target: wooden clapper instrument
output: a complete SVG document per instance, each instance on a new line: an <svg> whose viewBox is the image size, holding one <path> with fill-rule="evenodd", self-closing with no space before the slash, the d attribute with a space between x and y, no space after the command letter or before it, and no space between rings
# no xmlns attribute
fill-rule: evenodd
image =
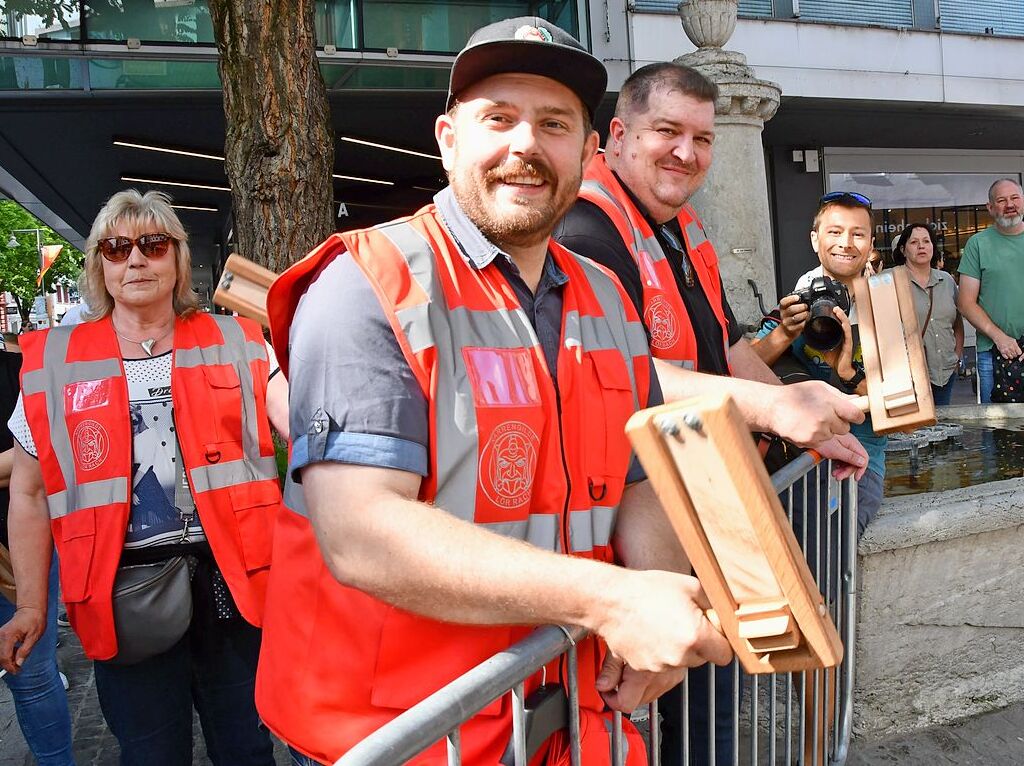
<svg viewBox="0 0 1024 766"><path fill-rule="evenodd" d="M274 272L234 253L229 255L213 298L214 303L244 316L255 320L265 327L270 326L266 308L267 292L277 276Z"/></svg>

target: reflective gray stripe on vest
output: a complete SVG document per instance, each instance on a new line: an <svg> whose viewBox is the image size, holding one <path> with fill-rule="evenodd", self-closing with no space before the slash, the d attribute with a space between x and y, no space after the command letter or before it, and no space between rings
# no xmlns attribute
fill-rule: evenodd
<svg viewBox="0 0 1024 766"><path fill-rule="evenodd" d="M558 521L558 516L551 514L530 514L527 521L481 523L476 525L500 535L524 541L545 550L559 552L561 548Z"/></svg>
<svg viewBox="0 0 1024 766"><path fill-rule="evenodd" d="M220 489L239 484L276 478L278 474L276 460L273 456L259 456L254 459L247 457L232 461L199 466L190 470L190 476L193 492L198 493Z"/></svg>
<svg viewBox="0 0 1024 766"><path fill-rule="evenodd" d="M659 362L672 366L687 370L696 370L696 364L694 360L681 360L659 359Z"/></svg>
<svg viewBox="0 0 1024 766"><path fill-rule="evenodd" d="M611 507L597 506L589 510L571 511L569 522L570 544L570 552L590 551L597 546L609 546L614 526L617 508Z"/></svg>
<svg viewBox="0 0 1024 766"><path fill-rule="evenodd" d="M709 240L698 220L696 213L692 207L687 206L685 210L690 219L689 223L685 227L684 231L687 242L687 247L692 251Z"/></svg>
<svg viewBox="0 0 1024 766"><path fill-rule="evenodd" d="M114 495L127 499L126 488L122 480L120 490L103 481L78 485L73 450L64 412L63 398L65 386L85 381L122 377L120 360L112 359L67 364L66 360L73 326L52 328L47 334L43 351L43 368L26 375L25 394L45 392L50 433L50 442L65 484L65 490L46 497L51 518L59 518L79 509L98 506L96 499Z"/></svg>
<svg viewBox="0 0 1024 766"><path fill-rule="evenodd" d="M304 518L309 519L309 516L302 487L293 480L290 475L286 478L283 493L283 499L284 503L288 508Z"/></svg>
<svg viewBox="0 0 1024 766"><path fill-rule="evenodd" d="M121 367L117 360L110 359L104 360L68 363L62 362L61 378L64 385L86 381L117 377L121 375ZM25 374L22 381L22 388L25 395L40 393L46 390L48 376L45 369L39 369Z"/></svg>
<svg viewBox="0 0 1024 766"><path fill-rule="evenodd" d="M76 485L74 500L69 499L69 493L65 491L55 493L47 497L50 519L55 519L65 516L73 511L116 503L123 503L128 501L128 478L116 478L85 483Z"/></svg>
<svg viewBox="0 0 1024 766"><path fill-rule="evenodd" d="M493 348L522 348L521 334L510 334L506 328L514 328L526 317L522 311L509 311L505 308L483 311L457 307L448 310L446 324L457 337L475 337L480 341L475 345ZM433 330L429 321L430 303L407 307L396 312L400 323L414 354L436 345Z"/></svg>
<svg viewBox="0 0 1024 766"><path fill-rule="evenodd" d="M613 193L598 182L592 180L583 182L583 187L599 193L614 204L621 214L632 234L633 241L631 249L634 260L639 264L639 253L642 249L647 252L653 262L665 260L666 256L661 244L653 234L649 237L645 237L642 231L634 224L633 219L621 202Z"/></svg>

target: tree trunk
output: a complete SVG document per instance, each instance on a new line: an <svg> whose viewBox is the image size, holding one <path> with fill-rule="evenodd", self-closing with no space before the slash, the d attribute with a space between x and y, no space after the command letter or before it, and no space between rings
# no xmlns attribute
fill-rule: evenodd
<svg viewBox="0 0 1024 766"><path fill-rule="evenodd" d="M313 0L210 0L209 7L220 57L219 70L223 86L226 127L226 171L232 190L235 240L242 255L278 272L307 253L335 230L332 216L334 143L326 91L316 58Z"/></svg>

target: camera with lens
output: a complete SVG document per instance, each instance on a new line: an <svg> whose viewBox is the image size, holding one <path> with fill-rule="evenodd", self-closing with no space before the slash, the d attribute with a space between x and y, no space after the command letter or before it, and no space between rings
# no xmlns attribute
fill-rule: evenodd
<svg viewBox="0 0 1024 766"><path fill-rule="evenodd" d="M827 276L815 277L804 290L795 292L800 302L807 305L809 310L809 317L803 331L803 335L809 346L820 351L830 351L842 345L844 338L843 326L833 313L833 308L840 307L848 314L850 310L850 300L848 291L842 283Z"/></svg>

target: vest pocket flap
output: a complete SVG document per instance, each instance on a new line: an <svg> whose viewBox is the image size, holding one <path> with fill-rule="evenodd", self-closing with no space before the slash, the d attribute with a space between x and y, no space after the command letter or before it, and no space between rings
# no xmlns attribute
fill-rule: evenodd
<svg viewBox="0 0 1024 766"><path fill-rule="evenodd" d="M601 387L607 389L632 391L632 387L629 374L624 360L619 352L614 350L598 350L590 352Z"/></svg>
<svg viewBox="0 0 1024 766"><path fill-rule="evenodd" d="M222 364L218 365L204 365L202 368L207 381L212 388L229 389L240 387L240 380L236 369L231 364Z"/></svg>
<svg viewBox="0 0 1024 766"><path fill-rule="evenodd" d="M72 512L60 518L60 540L67 541L84 537L95 537L95 515L92 509L87 508Z"/></svg>
<svg viewBox="0 0 1024 766"><path fill-rule="evenodd" d="M274 505L281 503L281 492L276 480L264 480L232 485L227 488L231 499L232 506L236 511L256 506Z"/></svg>
<svg viewBox="0 0 1024 766"><path fill-rule="evenodd" d="M94 509L89 508L76 511L60 518L55 521L58 553L60 559L59 576L63 600L70 603L86 601L90 594L91 563L93 558L96 534Z"/></svg>
<svg viewBox="0 0 1024 766"><path fill-rule="evenodd" d="M267 567L271 564L272 541L272 529L280 501L280 494L274 482L254 482L233 486L229 489L244 567L250 573Z"/></svg>
<svg viewBox="0 0 1024 766"><path fill-rule="evenodd" d="M469 626L444 623L420 617L392 607L388 612L382 627L370 704L382 708L408 709L493 655L508 648L512 641L512 628L508 626ZM494 716L501 714L503 697L484 707L479 715Z"/></svg>

